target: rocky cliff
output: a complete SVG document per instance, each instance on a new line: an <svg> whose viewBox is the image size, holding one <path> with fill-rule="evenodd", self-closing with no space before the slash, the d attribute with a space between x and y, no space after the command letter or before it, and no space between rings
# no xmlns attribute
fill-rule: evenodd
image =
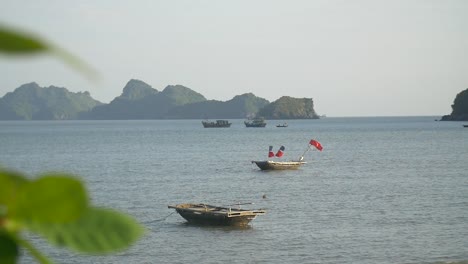
<svg viewBox="0 0 468 264"><path fill-rule="evenodd" d="M468 89L466 89L456 95L454 102L451 107L452 107L452 112L450 115L446 115L441 118L441 121L468 121Z"/></svg>

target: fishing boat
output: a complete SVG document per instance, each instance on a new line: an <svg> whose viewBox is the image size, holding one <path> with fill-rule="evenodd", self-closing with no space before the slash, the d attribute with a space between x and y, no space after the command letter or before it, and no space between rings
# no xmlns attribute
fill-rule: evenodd
<svg viewBox="0 0 468 264"><path fill-rule="evenodd" d="M244 121L245 126L248 127L265 127L267 123L265 122L264 118L258 117L260 118L249 119L251 120Z"/></svg>
<svg viewBox="0 0 468 264"><path fill-rule="evenodd" d="M282 123L284 124L278 124L275 126L281 128L288 127L288 124L286 123Z"/></svg>
<svg viewBox="0 0 468 264"><path fill-rule="evenodd" d="M256 161L251 161L252 164L256 164L261 170L296 170L306 163L304 160L304 155L310 150L313 145L317 150L322 151L323 147L317 140L310 140L307 148L298 160L286 161L274 161L270 160ZM273 151L272 152L273 147L269 145L269 151L268 156L269 158L276 157L282 158L285 147L282 145L275 155Z"/></svg>
<svg viewBox="0 0 468 264"><path fill-rule="evenodd" d="M216 120L216 122L208 121L202 121L204 128L217 128L230 127L232 123L229 123L228 120Z"/></svg>
<svg viewBox="0 0 468 264"><path fill-rule="evenodd" d="M254 163L262 170L295 170L297 169L304 164L306 164L306 162L302 161L274 161L269 160L265 161L252 161L252 163Z"/></svg>
<svg viewBox="0 0 468 264"><path fill-rule="evenodd" d="M238 226L246 226L259 215L263 215L267 212L261 209L255 210L240 209L240 204L237 204L238 208L217 206L200 203L199 204L187 203L174 205L169 205L168 208L172 208L190 223L206 225Z"/></svg>

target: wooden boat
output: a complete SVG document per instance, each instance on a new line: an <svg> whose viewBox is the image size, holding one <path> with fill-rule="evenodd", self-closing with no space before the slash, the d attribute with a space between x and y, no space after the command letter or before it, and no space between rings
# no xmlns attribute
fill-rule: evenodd
<svg viewBox="0 0 468 264"><path fill-rule="evenodd" d="M304 152L299 158L298 160L286 161L274 161L270 160L258 161L250 161L255 164L262 170L295 170L304 164L307 164L304 160L304 156L311 148L313 145L317 150L322 151L323 147L317 140L310 140L307 148ZM275 156L272 151L271 153L272 146L269 147L269 157L275 157L273 156L281 157L284 150L284 146L281 146L280 151L279 149Z"/></svg>
<svg viewBox="0 0 468 264"><path fill-rule="evenodd" d="M245 126L248 127L265 127L267 123L265 122L264 118L255 118L250 120L244 121Z"/></svg>
<svg viewBox="0 0 468 264"><path fill-rule="evenodd" d="M302 161L272 161L269 160L265 161L252 161L252 163L254 163L262 170L295 170L297 169L304 164L306 164L306 162Z"/></svg>
<svg viewBox="0 0 468 264"><path fill-rule="evenodd" d="M259 215L265 214L266 210L249 210L237 208L225 207L209 205L201 203L199 204L186 203L173 206L169 204L168 208L173 208L185 219L190 223L193 223L207 225L241 226L246 226L254 219Z"/></svg>
<svg viewBox="0 0 468 264"><path fill-rule="evenodd" d="M288 124L286 123L282 123L284 124L277 124L276 127L285 128L283 127L288 127Z"/></svg>
<svg viewBox="0 0 468 264"><path fill-rule="evenodd" d="M229 123L228 120L216 120L216 122L206 121L202 121L204 128L215 128L230 127L232 123Z"/></svg>

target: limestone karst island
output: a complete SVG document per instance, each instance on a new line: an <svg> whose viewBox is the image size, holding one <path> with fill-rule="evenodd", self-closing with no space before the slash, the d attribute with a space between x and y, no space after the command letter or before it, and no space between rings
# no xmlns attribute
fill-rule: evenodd
<svg viewBox="0 0 468 264"><path fill-rule="evenodd" d="M319 117L315 111L312 98L295 98L284 96L272 102L249 93L238 95L227 101L207 100L203 95L181 85L170 85L159 91L142 81L132 79L124 87L121 95L115 98L108 104L102 103L92 98L89 92L71 92L64 88L52 86L46 87L41 87L35 82L22 85L0 99L0 120L74 120L78 119L93 120L119 120L142 119L240 119L259 116L269 119L318 119Z"/></svg>
<svg viewBox="0 0 468 264"><path fill-rule="evenodd" d="M462 91L456 95L454 102L451 107L452 107L452 113L448 115L444 115L441 119L441 121L468 121L468 89L467 89L463 91Z"/></svg>

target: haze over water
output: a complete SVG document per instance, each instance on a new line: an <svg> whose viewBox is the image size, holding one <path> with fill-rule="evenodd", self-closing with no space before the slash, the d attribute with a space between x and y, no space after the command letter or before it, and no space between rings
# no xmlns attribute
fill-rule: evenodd
<svg viewBox="0 0 468 264"><path fill-rule="evenodd" d="M288 120L289 128L275 128L278 122L269 120L266 128L245 128L241 120L232 120L232 128L216 129L203 129L200 120L102 121L62 121L0 122L0 165L32 174L48 171L65 171L80 175L86 183L94 204L111 207L130 213L149 229L147 235L128 251L112 256L83 256L50 247L37 238L33 241L57 263L428 263L468 260L468 130L458 122L434 122L435 117L377 117L373 118L326 118L319 120ZM186 202L199 202L222 205L253 201L251 208L266 208L268 213L254 220L248 229L192 226L166 206ZM295 159L301 156L311 138L320 141L324 148L323 152L311 151L304 157L309 162L299 170L263 172L251 164L251 160L267 159L268 145L273 145L275 151L282 145L286 146L284 160ZM23 256L20 263L32 263L31 256Z"/></svg>

